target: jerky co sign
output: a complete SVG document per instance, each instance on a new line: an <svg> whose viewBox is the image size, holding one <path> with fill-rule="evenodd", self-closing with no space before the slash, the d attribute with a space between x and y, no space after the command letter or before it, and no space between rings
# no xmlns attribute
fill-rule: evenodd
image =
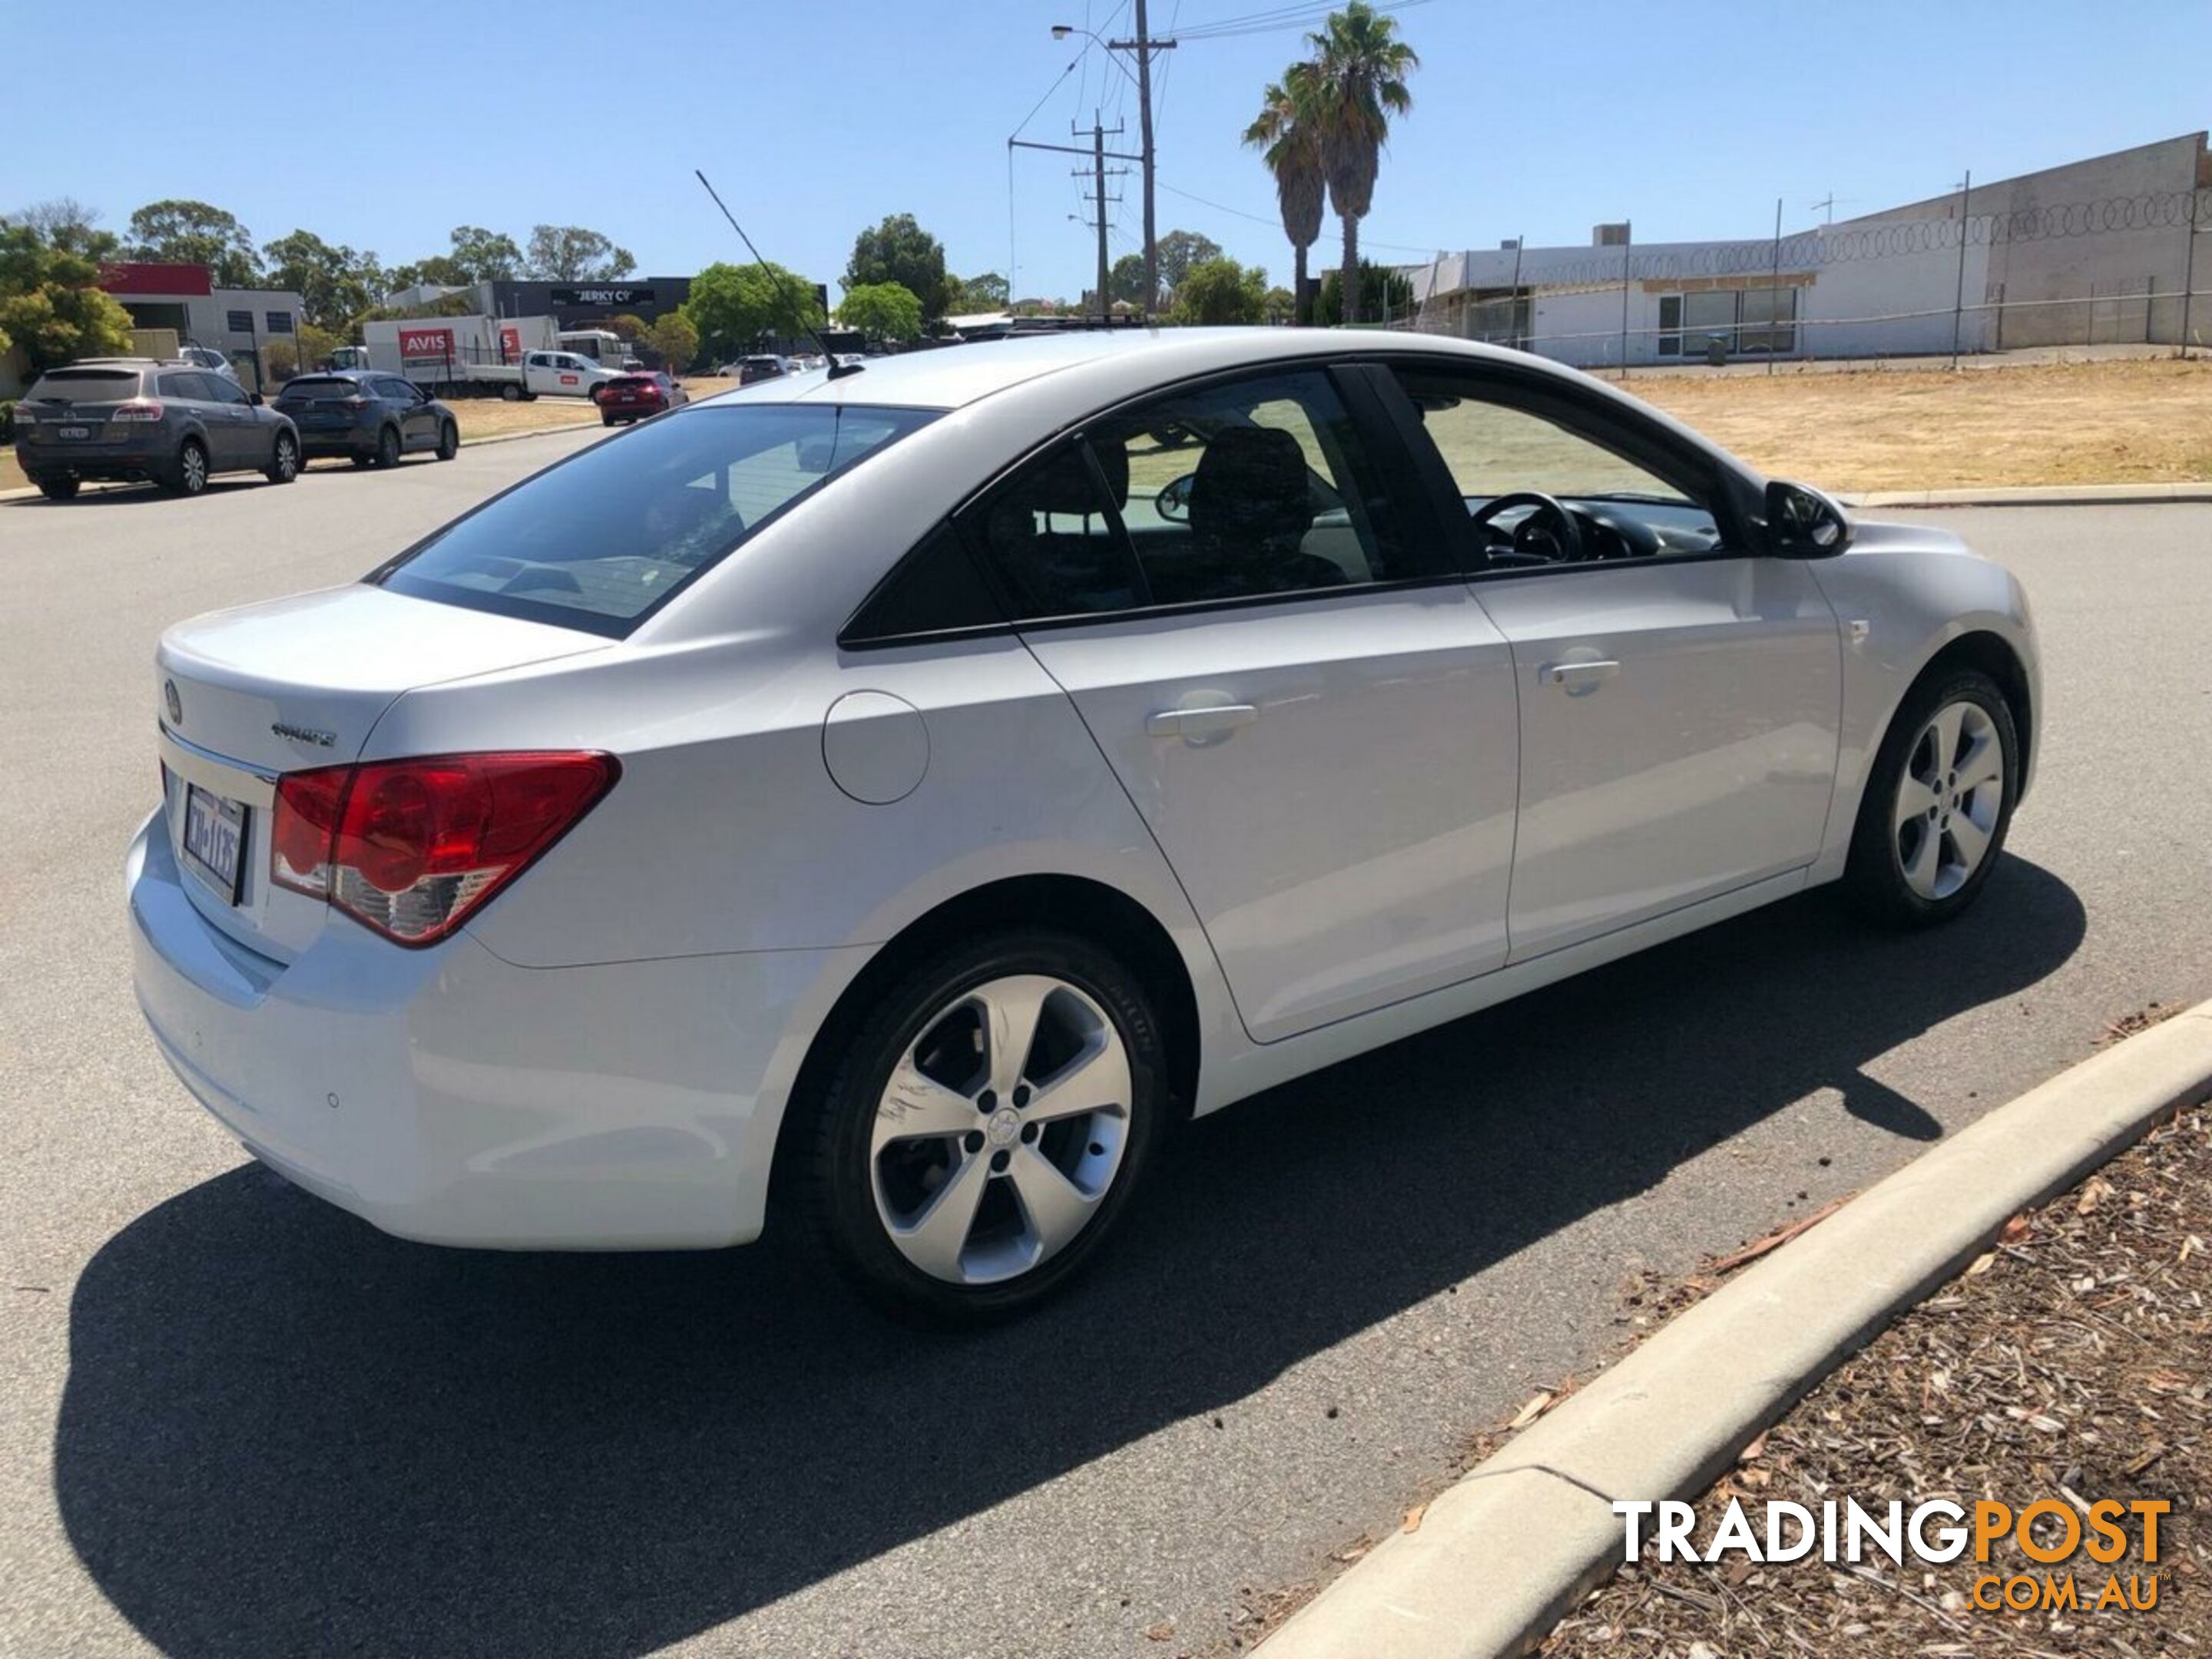
<svg viewBox="0 0 2212 1659"><path fill-rule="evenodd" d="M637 304L651 304L654 299L654 291L652 288L620 287L555 287L550 292L550 301L556 306L589 306L628 307Z"/></svg>

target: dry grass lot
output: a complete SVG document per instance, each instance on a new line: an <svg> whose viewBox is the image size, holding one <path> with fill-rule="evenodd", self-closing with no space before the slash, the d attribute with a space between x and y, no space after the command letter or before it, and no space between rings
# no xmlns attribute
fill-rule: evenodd
<svg viewBox="0 0 2212 1659"><path fill-rule="evenodd" d="M495 398L459 398L452 401L465 443L488 437L596 422L599 417L595 405L582 398L542 397L534 401L509 403ZM694 401L728 390L735 381L714 376L693 376L684 379L683 387Z"/></svg>
<svg viewBox="0 0 2212 1659"><path fill-rule="evenodd" d="M1954 374L1944 368L1700 378L1682 375L1629 380L1626 389L1695 428L1764 471L1843 491L1957 488L1964 486L2212 480L2212 358L2038 366Z"/></svg>

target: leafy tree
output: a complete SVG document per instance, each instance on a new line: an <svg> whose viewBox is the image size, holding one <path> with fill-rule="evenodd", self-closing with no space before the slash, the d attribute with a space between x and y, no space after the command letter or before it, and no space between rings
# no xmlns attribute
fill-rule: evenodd
<svg viewBox="0 0 2212 1659"><path fill-rule="evenodd" d="M1263 91L1261 110L1243 135L1245 145L1262 151L1262 161L1274 179L1282 227L1294 250L1293 305L1298 324L1309 323L1308 252L1321 233L1327 182L1322 163L1317 70L1313 64L1291 65L1281 80Z"/></svg>
<svg viewBox="0 0 2212 1659"><path fill-rule="evenodd" d="M78 240L62 229L63 243L54 240L55 232L12 217L0 221L0 351L11 346L21 353L32 377L52 367L82 356L127 354L132 349L131 319L120 304L96 286L100 270L96 260L67 245Z"/></svg>
<svg viewBox="0 0 2212 1659"><path fill-rule="evenodd" d="M1364 258L1359 262L1360 283L1358 297L1358 315L1378 320L1399 320L1408 317L1416 307L1412 280L1394 268L1377 265ZM1344 320L1340 274L1333 270L1323 276L1315 307L1315 321L1322 326L1337 326Z"/></svg>
<svg viewBox="0 0 2212 1659"><path fill-rule="evenodd" d="M1176 288L1171 319L1187 325L1249 325L1264 320L1267 289L1265 270L1258 267L1245 268L1231 258L1221 258L1203 261L1187 269Z"/></svg>
<svg viewBox="0 0 2212 1659"><path fill-rule="evenodd" d="M127 258L160 263L196 264L208 266L215 286L234 288L257 287L261 280L261 267L250 232L231 214L202 201L173 198L143 205L130 216Z"/></svg>
<svg viewBox="0 0 2212 1659"><path fill-rule="evenodd" d="M1291 291L1278 286L1268 289L1265 296L1265 320L1270 324L1279 325L1294 320L1297 303Z"/></svg>
<svg viewBox="0 0 2212 1659"><path fill-rule="evenodd" d="M387 293L417 285L458 287L471 285L476 280L459 260L451 255L432 255L422 260L386 270L382 275L381 291Z"/></svg>
<svg viewBox="0 0 2212 1659"><path fill-rule="evenodd" d="M609 319L605 326L627 343L634 343L647 337L647 327L641 318L631 313L621 313Z"/></svg>
<svg viewBox="0 0 2212 1659"><path fill-rule="evenodd" d="M1142 307L1144 301L1145 264L1141 253L1128 253L1115 260L1109 270L1108 289L1109 301Z"/></svg>
<svg viewBox="0 0 2212 1659"><path fill-rule="evenodd" d="M681 374L698 357L702 332L693 321L680 311L663 314L647 330L645 338L671 374Z"/></svg>
<svg viewBox="0 0 2212 1659"><path fill-rule="evenodd" d="M78 202L75 198L64 197L37 203L5 218L38 231L50 246L100 263L113 259L119 252L120 242L113 234L99 228L100 211Z"/></svg>
<svg viewBox="0 0 2212 1659"><path fill-rule="evenodd" d="M263 252L269 263L267 279L271 285L301 294L305 318L325 328L337 327L376 302L386 290L389 281L373 252L359 253L349 246L329 245L313 234L300 229L268 243ZM405 283L392 283L391 287L407 286Z"/></svg>
<svg viewBox="0 0 2212 1659"><path fill-rule="evenodd" d="M813 286L778 265L756 264L739 266L719 262L705 268L693 279L683 312L696 326L708 350L718 358L755 349L765 337L796 334L823 320Z"/></svg>
<svg viewBox="0 0 2212 1659"><path fill-rule="evenodd" d="M1316 54L1312 73L1312 92L1330 201L1344 227L1340 289L1350 289L1352 306L1346 322L1359 322L1358 223L1370 211L1381 152L1387 140L1391 116L1409 113L1413 103L1405 78L1420 64L1415 51L1396 37L1396 20L1377 13L1365 0L1351 0L1344 10L1330 14L1322 31L1308 34L1307 43Z"/></svg>
<svg viewBox="0 0 2212 1659"><path fill-rule="evenodd" d="M839 309L840 320L848 327L855 329L871 339L903 342L917 338L922 331L922 303L914 293L895 282L858 285L847 289Z"/></svg>
<svg viewBox="0 0 2212 1659"><path fill-rule="evenodd" d="M460 274L454 279L461 283L514 280L522 275L523 254L511 237L476 226L464 225L454 228L450 234L451 261Z"/></svg>
<svg viewBox="0 0 2212 1659"><path fill-rule="evenodd" d="M1201 234L1175 228L1158 239L1156 246L1156 264L1164 294L1172 299L1187 273L1195 265L1224 258L1224 250L1218 244Z"/></svg>
<svg viewBox="0 0 2212 1659"><path fill-rule="evenodd" d="M297 335L300 362L303 371L322 368L339 345L345 343L343 335L338 331L324 328L310 322L301 325Z"/></svg>
<svg viewBox="0 0 2212 1659"><path fill-rule="evenodd" d="M527 246L527 274L534 279L568 283L605 281L629 275L636 269L634 256L600 233L582 227L542 225L534 226Z"/></svg>
<svg viewBox="0 0 2212 1659"><path fill-rule="evenodd" d="M948 282L955 283L957 290L957 307L963 312L981 312L1004 309L1010 300L1010 287L1006 278L995 272L987 273L963 280L948 278Z"/></svg>
<svg viewBox="0 0 2212 1659"><path fill-rule="evenodd" d="M901 285L921 301L925 321L944 315L947 276L942 244L921 227L910 213L890 216L858 235L841 285L848 290L884 283Z"/></svg>

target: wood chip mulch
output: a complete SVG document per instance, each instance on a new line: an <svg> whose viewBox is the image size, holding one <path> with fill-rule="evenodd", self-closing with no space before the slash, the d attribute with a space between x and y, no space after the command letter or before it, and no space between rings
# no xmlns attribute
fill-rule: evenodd
<svg viewBox="0 0 2212 1659"><path fill-rule="evenodd" d="M1661 1562L1647 1540L1642 1559L1597 1589L1540 1646L1548 1659L1595 1653L1629 1659L1737 1659L1738 1656L2102 1655L2127 1659L2212 1653L2212 1109L2201 1106L2176 1114L2074 1190L2011 1222L1995 1247L1932 1297L1900 1318L1745 1450L1733 1469L1698 1499L1693 1538L1703 1546L1730 1498L1763 1530L1765 1499L1790 1498L1820 1514L1823 1500L1854 1498L1863 1506L1998 1499L2014 1507L2053 1496L2082 1509L2101 1498L2170 1500L2154 1568L2143 1563L2136 1528L2128 1556L2107 1567L2081 1553L2056 1567L2031 1561L2008 1537L1996 1544L1990 1564L1893 1565L1881 1553L1856 1565L1810 1558L1786 1564ZM2068 1574L2085 1595L2081 1609L2021 1612L1977 1608L1969 1599L1979 1575ZM2159 1580L2154 1607L2092 1611L2086 1607L2112 1573ZM1710 1283L1636 1287L1647 1314L1695 1301Z"/></svg>

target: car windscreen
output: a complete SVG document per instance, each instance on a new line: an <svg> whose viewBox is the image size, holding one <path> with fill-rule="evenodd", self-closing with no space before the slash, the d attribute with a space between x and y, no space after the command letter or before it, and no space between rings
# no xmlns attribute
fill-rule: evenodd
<svg viewBox="0 0 2212 1659"><path fill-rule="evenodd" d="M831 479L934 419L936 411L825 404L751 404L732 406L696 405L592 447L484 504L366 578L400 593L622 637L698 574L726 556L775 516Z"/></svg>
<svg viewBox="0 0 2212 1659"><path fill-rule="evenodd" d="M287 383L279 393L279 401L292 401L319 398L340 399L356 395L362 388L350 378L330 376L326 377L298 377Z"/></svg>
<svg viewBox="0 0 2212 1659"><path fill-rule="evenodd" d="M27 395L27 400L100 401L127 399L136 395L140 374L137 369L88 368L52 370L40 379Z"/></svg>

